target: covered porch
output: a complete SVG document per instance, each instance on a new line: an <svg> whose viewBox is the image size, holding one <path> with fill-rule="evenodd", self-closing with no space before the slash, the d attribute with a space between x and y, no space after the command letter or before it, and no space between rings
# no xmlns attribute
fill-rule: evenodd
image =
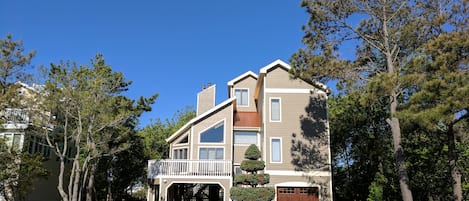
<svg viewBox="0 0 469 201"><path fill-rule="evenodd" d="M229 201L229 190L232 184L232 162L223 160L189 160L179 159L175 160L169 159L163 160L152 160L148 161L148 176L149 188L147 198L148 201Z"/></svg>

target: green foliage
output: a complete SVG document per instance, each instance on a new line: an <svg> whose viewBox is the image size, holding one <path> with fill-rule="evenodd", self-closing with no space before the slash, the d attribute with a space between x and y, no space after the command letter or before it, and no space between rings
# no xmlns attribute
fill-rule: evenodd
<svg viewBox="0 0 469 201"><path fill-rule="evenodd" d="M182 110L175 113L171 119L167 119L163 122L158 119L154 122L146 126L142 129L138 131L138 135L143 138L144 145L145 149L145 154L148 159L163 159L169 157L169 144L165 141L169 136L175 132L193 118L194 118L196 114L194 109L190 107L187 107Z"/></svg>
<svg viewBox="0 0 469 201"><path fill-rule="evenodd" d="M273 200L275 196L275 192L274 188L270 187L258 188L250 188L236 187L232 187L230 190L231 199L233 200L240 201L268 201Z"/></svg>
<svg viewBox="0 0 469 201"><path fill-rule="evenodd" d="M136 101L121 95L127 90L132 82L126 81L122 73L113 71L110 65L106 64L103 56L98 54L91 62L91 66L84 65L80 66L70 62L62 62L58 64L51 64L45 86L44 92L43 111L51 111L56 118L44 117L51 120L47 123L54 125L55 129L51 132L44 130L44 137L49 138L49 145L55 148L59 160L63 165L66 155L62 148L70 146L74 147L73 165L70 171L76 173L70 175L69 180L81 180L82 184L73 183L78 187L70 189L78 189L71 192L66 191L64 186L58 186L59 192L63 198L77 199L81 193L86 193L87 200L91 200L100 160L110 157L117 157L117 153L128 151L132 146L132 136L139 117L142 113L151 110L150 106L157 97L157 93L147 98L142 97ZM142 168L132 169L139 175L142 173ZM63 182L64 178L59 176L59 180Z"/></svg>
<svg viewBox="0 0 469 201"><path fill-rule="evenodd" d="M265 168L265 162L261 160L257 160L261 157L260 152L256 145L252 144L248 148L245 152L245 157L246 159L241 162L240 168L249 174L240 174L235 176L234 182L235 186L230 189L230 199L238 201L269 201L275 198L275 192L274 188L268 187L258 187L258 185L264 185L270 182L270 174L257 174L257 172ZM244 185L244 187L239 187L236 185Z"/></svg>
<svg viewBox="0 0 469 201"><path fill-rule="evenodd" d="M3 96L4 92L3 89L6 89L8 85L17 81L27 81L31 79L31 75L25 72L31 60L35 55L35 50L25 54L23 45L21 41L12 41L12 35L8 34L4 39L0 39L0 88L2 89L1 93Z"/></svg>
<svg viewBox="0 0 469 201"><path fill-rule="evenodd" d="M265 168L265 163L264 161L252 160L243 160L241 163L240 168L245 171L252 173L256 173L257 171L262 170Z"/></svg>
<svg viewBox="0 0 469 201"><path fill-rule="evenodd" d="M32 189L32 185L34 181L47 177L48 171L42 166L43 158L38 155L33 155L29 154L15 145L7 145L4 138L0 136L0 195L4 195L6 200L24 200ZM22 99L18 95L18 91L21 86L15 82L26 82L31 80L32 75L27 72L28 66L35 53L34 51L26 53L21 41L13 41L10 33L4 38L0 40L0 111L6 108L22 108L29 107L28 100ZM26 136L31 135L31 128L19 131L15 129L14 133L23 132ZM0 124L0 134L5 130ZM5 123L3 118L0 123Z"/></svg>
<svg viewBox="0 0 469 201"><path fill-rule="evenodd" d="M468 60L467 1L424 1L420 0L408 1L352 1L304 0L301 4L309 15L309 21L303 28L305 34L302 40L306 47L298 50L291 58L291 72L294 77L324 81L332 80L338 84L337 88L343 92L344 97L358 93L360 97L356 102L341 101L338 106L347 108L334 111L332 104L329 110L337 113L331 115L331 136L334 168L335 198L343 200L365 200L368 195L368 189L376 195L383 191L383 198L391 200L400 199L388 194L401 188L402 200L423 199L447 200L448 188L457 191L458 183L455 177L453 187L441 178L448 177L448 165L454 174L461 168L451 165L458 161L458 151L454 148L463 142L454 132L468 116ZM340 53L344 44L351 42L356 44L355 57L343 57ZM384 184L374 182L368 175L376 175L376 170L389 180ZM394 151L395 164L390 164L392 155ZM431 178L438 182L429 182L422 178ZM396 176L399 180L400 188L396 187ZM395 147L391 149L388 145L392 143ZM447 150L446 154L437 150ZM421 137L424 143L417 141ZM461 192L455 192L460 198Z"/></svg>
<svg viewBox="0 0 469 201"><path fill-rule="evenodd" d="M247 149L244 156L246 159L255 160L259 159L261 156L260 150L258 148L255 144L251 144Z"/></svg>
<svg viewBox="0 0 469 201"><path fill-rule="evenodd" d="M13 199L24 200L32 189L33 182L42 179L46 178L48 176L48 172L42 164L43 160L42 156L38 155L32 155L17 149L18 148L7 146L5 143L3 138L0 138L0 169L3 171L0 171L0 194L5 195L7 191L12 193Z"/></svg>
<svg viewBox="0 0 469 201"><path fill-rule="evenodd" d="M268 184L270 181L270 175L268 174L240 174L235 176L234 182L237 186L238 184L247 185L252 185L250 186L263 185Z"/></svg>

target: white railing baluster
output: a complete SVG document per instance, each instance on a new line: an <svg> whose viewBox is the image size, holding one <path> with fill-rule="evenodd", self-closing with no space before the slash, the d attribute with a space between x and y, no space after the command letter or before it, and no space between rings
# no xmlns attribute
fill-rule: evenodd
<svg viewBox="0 0 469 201"><path fill-rule="evenodd" d="M192 176L231 176L232 172L232 162L223 160L176 160L167 159L163 160L148 160L148 178L154 178L160 176L185 176L183 175Z"/></svg>

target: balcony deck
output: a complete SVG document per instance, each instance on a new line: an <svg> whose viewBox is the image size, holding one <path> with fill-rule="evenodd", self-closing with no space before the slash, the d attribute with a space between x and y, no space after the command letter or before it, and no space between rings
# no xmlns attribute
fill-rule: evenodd
<svg viewBox="0 0 469 201"><path fill-rule="evenodd" d="M23 129L27 128L30 122L29 117L29 111L26 109L6 108L0 111L0 117L2 120L2 127L5 129Z"/></svg>
<svg viewBox="0 0 469 201"><path fill-rule="evenodd" d="M202 160L168 159L163 160L148 160L148 178L151 179L160 178L167 177L165 178L174 177L232 177L232 161L222 160Z"/></svg>

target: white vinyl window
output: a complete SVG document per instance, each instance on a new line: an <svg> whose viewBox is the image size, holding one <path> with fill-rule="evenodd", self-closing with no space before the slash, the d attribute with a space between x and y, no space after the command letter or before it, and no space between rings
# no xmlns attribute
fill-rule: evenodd
<svg viewBox="0 0 469 201"><path fill-rule="evenodd" d="M270 121L273 122L280 122L281 120L281 102L280 98L271 98L270 101Z"/></svg>
<svg viewBox="0 0 469 201"><path fill-rule="evenodd" d="M223 160L224 152L224 148L218 147L202 147L204 148L199 148L199 159L202 160Z"/></svg>
<svg viewBox="0 0 469 201"><path fill-rule="evenodd" d="M234 89L234 93L236 98L236 102L238 106L249 106L249 93L248 89Z"/></svg>
<svg viewBox="0 0 469 201"><path fill-rule="evenodd" d="M256 144L257 146L258 140L257 132L247 131L238 131L234 132L234 143L236 144L243 145L247 145Z"/></svg>
<svg viewBox="0 0 469 201"><path fill-rule="evenodd" d="M281 138L271 138L271 162L274 163L281 163L282 161L282 147Z"/></svg>

